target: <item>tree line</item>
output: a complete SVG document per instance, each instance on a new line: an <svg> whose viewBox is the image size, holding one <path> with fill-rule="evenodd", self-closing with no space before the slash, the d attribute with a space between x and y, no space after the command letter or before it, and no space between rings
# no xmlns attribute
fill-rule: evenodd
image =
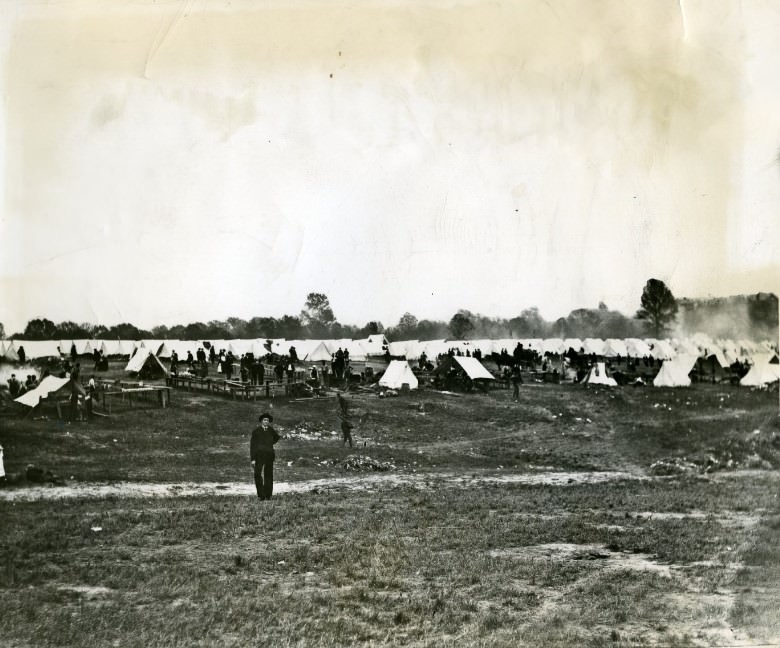
<svg viewBox="0 0 780 648"><path fill-rule="evenodd" d="M777 336L777 297L770 293L709 300L677 299L662 281L650 278L643 289L638 310L632 318L601 303L595 308L581 308L553 321L544 320L537 308L528 308L513 318L495 318L460 309L448 321L419 319L411 313L404 313L396 324L385 328L381 321L368 321L362 327L338 322L326 294L310 293L299 315L284 315L278 318L257 316L247 320L238 317L170 326L161 325L145 330L127 322L111 326L67 321L56 324L45 317L29 320L23 332L12 335L12 339L40 340L79 339L175 339L194 340L275 338L296 339L363 339L370 335L382 333L390 340L536 338L597 338L662 337L670 333L679 316L680 324L691 333L696 331L709 332L708 323L717 322L719 327L712 329L712 336L734 337ZM0 323L0 338L5 331Z"/></svg>

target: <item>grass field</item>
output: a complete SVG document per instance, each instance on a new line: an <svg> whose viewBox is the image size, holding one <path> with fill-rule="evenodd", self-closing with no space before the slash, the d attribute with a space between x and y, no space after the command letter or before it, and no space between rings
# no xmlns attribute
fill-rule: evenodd
<svg viewBox="0 0 780 648"><path fill-rule="evenodd" d="M455 397L428 391L386 400L367 394L349 396L359 422L353 450L341 446L335 399L247 403L198 393L176 392L171 407L122 409L91 424L12 418L0 419L0 444L5 448L7 473L20 475L30 463L56 473L79 496L60 500L21 501L24 484L0 490L0 646L237 646L274 644L282 646L686 646L765 645L780 641L780 434L777 393L700 384L688 390L606 389L528 384L515 404L505 391ZM276 480L285 483L332 484L283 493L266 503L228 489L189 497L94 497L88 487L101 482L245 484L251 490L247 439L260 411L271 407L283 438L277 446ZM357 473L358 485L342 486L349 455L367 457L388 469L377 482L371 472ZM572 473L572 479L548 480L550 473ZM583 473L604 477L589 484Z"/></svg>

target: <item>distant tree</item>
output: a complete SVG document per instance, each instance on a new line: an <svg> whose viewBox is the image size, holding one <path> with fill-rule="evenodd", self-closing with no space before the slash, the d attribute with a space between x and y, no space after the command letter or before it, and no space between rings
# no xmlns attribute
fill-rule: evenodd
<svg viewBox="0 0 780 648"><path fill-rule="evenodd" d="M229 317L226 322L228 327L229 334L228 337L232 339L243 339L248 337L247 333L248 323L247 321L237 317Z"/></svg>
<svg viewBox="0 0 780 648"><path fill-rule="evenodd" d="M356 332L358 338L365 338L370 335L374 335L379 334L384 332L384 328L381 322L375 321L370 321Z"/></svg>
<svg viewBox="0 0 780 648"><path fill-rule="evenodd" d="M547 336L549 325L540 314L538 308L534 307L522 311L520 315L510 320L509 325L513 335L518 337L543 338Z"/></svg>
<svg viewBox="0 0 780 648"><path fill-rule="evenodd" d="M303 330L301 320L297 317L288 315L284 315L279 322L279 337L283 337L287 339L297 339L301 337Z"/></svg>
<svg viewBox="0 0 780 648"><path fill-rule="evenodd" d="M57 337L64 339L83 339L89 337L88 331L84 329L82 325L76 323L71 321L62 321L57 326Z"/></svg>
<svg viewBox="0 0 780 648"><path fill-rule="evenodd" d="M209 339L227 339L229 336L229 332L226 323L218 320L213 320L208 322L206 329L206 337Z"/></svg>
<svg viewBox="0 0 780 648"><path fill-rule="evenodd" d="M776 330L778 326L778 299L774 294L762 293L758 293L747 298L747 310L751 328L756 329L768 329L774 337L776 335Z"/></svg>
<svg viewBox="0 0 780 648"><path fill-rule="evenodd" d="M191 339L186 337L186 327L180 324L176 324L178 325L171 326L168 331L168 339L174 340Z"/></svg>
<svg viewBox="0 0 780 648"><path fill-rule="evenodd" d="M107 334L110 339L117 338L121 340L137 340L149 337L151 337L150 332L144 331L129 323L122 323L109 327Z"/></svg>
<svg viewBox="0 0 780 648"><path fill-rule="evenodd" d="M165 325L159 325L152 327L151 331L153 339L170 339L169 327Z"/></svg>
<svg viewBox="0 0 780 648"><path fill-rule="evenodd" d="M23 338L31 340L43 340L54 339L58 337L58 328L52 321L44 318L36 318L28 322L23 333Z"/></svg>
<svg viewBox="0 0 780 648"><path fill-rule="evenodd" d="M472 315L469 311L461 310L456 313L451 319L449 323L449 329L452 336L455 340L462 340L467 338L474 330L474 324L472 320Z"/></svg>
<svg viewBox="0 0 780 648"><path fill-rule="evenodd" d="M277 337L276 332L276 328L277 324L275 318L265 317L252 317L247 323L246 327L247 338L272 338Z"/></svg>
<svg viewBox="0 0 780 648"><path fill-rule="evenodd" d="M207 326L201 322L195 322L187 325L184 329L184 339L189 340L194 340L199 341L207 338L206 332Z"/></svg>
<svg viewBox="0 0 780 648"><path fill-rule="evenodd" d="M310 335L316 338L329 336L332 325L336 320L334 313L329 303L328 297L322 293L308 293L304 308L300 315L300 321L308 330Z"/></svg>
<svg viewBox="0 0 780 648"><path fill-rule="evenodd" d="M646 282L641 298L641 307L636 314L636 318L648 321L651 325L657 339L665 327L675 319L678 308L676 299L670 290L663 281L651 278Z"/></svg>
<svg viewBox="0 0 780 648"><path fill-rule="evenodd" d="M602 311L606 311L609 310L605 302L601 301L599 301L598 308L598 310Z"/></svg>
<svg viewBox="0 0 780 648"><path fill-rule="evenodd" d="M416 329L416 333L415 337L421 340L445 339L450 333L447 323L440 321L423 319L419 321Z"/></svg>
<svg viewBox="0 0 780 648"><path fill-rule="evenodd" d="M94 339L105 339L108 331L107 327L101 324L82 323L81 325L83 329L87 332L87 337Z"/></svg>
<svg viewBox="0 0 780 648"><path fill-rule="evenodd" d="M1 322L0 324L0 339L5 339L5 331L4 326Z"/></svg>
<svg viewBox="0 0 780 648"><path fill-rule="evenodd" d="M401 317L397 325L397 329L403 331L407 331L411 333L416 328L418 324L418 319L412 314L406 311Z"/></svg>

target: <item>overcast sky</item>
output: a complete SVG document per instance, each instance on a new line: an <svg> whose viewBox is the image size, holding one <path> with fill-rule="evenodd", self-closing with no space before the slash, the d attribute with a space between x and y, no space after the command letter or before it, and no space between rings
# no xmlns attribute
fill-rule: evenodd
<svg viewBox="0 0 780 648"><path fill-rule="evenodd" d="M648 277L663 279L677 296L695 297L776 290L780 281L780 4L772 0L667 0L456 2L411 0L213 1L12 1L0 4L0 46L3 99L0 127L0 320L11 334L35 316L110 324L128 320L141 326L263 315L298 314L309 291L326 292L340 322L360 324L375 318L390 326L407 310L421 318L449 318L459 307L494 316L512 316L535 304L549 320L600 302L632 314Z"/></svg>

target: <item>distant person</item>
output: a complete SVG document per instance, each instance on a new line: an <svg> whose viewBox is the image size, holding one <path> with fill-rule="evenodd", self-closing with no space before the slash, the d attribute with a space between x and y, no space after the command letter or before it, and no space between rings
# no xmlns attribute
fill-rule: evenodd
<svg viewBox="0 0 780 648"><path fill-rule="evenodd" d="M93 414L94 400L96 396L96 383L93 375L88 382L85 399L85 406L87 422L91 422L93 418Z"/></svg>
<svg viewBox="0 0 780 648"><path fill-rule="evenodd" d="M9 391L12 399L18 397L21 384L17 378L15 374L12 374L9 380L7 381L9 386Z"/></svg>
<svg viewBox="0 0 780 648"><path fill-rule="evenodd" d="M75 362L77 355L77 351L75 343L72 343L72 345L70 351L70 355L73 362Z"/></svg>
<svg viewBox="0 0 780 648"><path fill-rule="evenodd" d="M270 413L262 413L259 418L260 425L252 431L250 443L250 458L254 471L254 477L258 499L267 500L272 497L273 489L273 465L275 457L274 445L280 440L280 436L271 425L273 418Z"/></svg>
<svg viewBox="0 0 780 648"><path fill-rule="evenodd" d="M350 448L353 448L353 441L351 432L354 427L350 420L345 417L341 417L342 443L344 447L348 442Z"/></svg>
<svg viewBox="0 0 780 648"><path fill-rule="evenodd" d="M23 346L19 346L17 353L19 360L20 364L24 364L26 359L26 353Z"/></svg>
<svg viewBox="0 0 780 648"><path fill-rule="evenodd" d="M515 365L512 370L510 378L513 388L513 401L518 403L519 399L519 387L522 382L522 376L521 371L519 365Z"/></svg>
<svg viewBox="0 0 780 648"><path fill-rule="evenodd" d="M347 418L348 414L349 405L347 400L343 397L341 393L337 393L337 398L340 410L340 414Z"/></svg>

